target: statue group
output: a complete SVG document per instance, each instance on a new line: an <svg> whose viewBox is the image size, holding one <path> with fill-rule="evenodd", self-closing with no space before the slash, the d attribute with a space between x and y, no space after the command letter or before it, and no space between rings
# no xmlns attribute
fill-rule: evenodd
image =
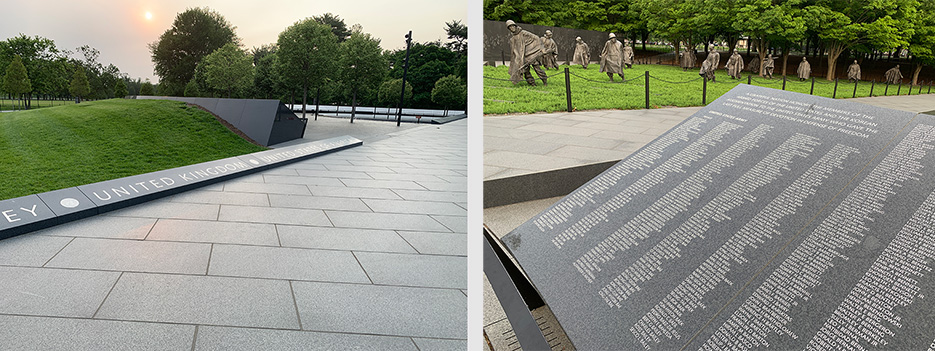
<svg viewBox="0 0 935 351"><path fill-rule="evenodd" d="M546 30L544 35L540 37L523 29L512 20L506 20L506 26L512 35L510 39L511 59L509 68L510 78L515 84L524 80L531 85L536 85L536 80L532 74L533 70L544 85L547 84L548 77L544 69L558 69L558 49L551 30ZM614 33L610 33L604 45L599 58L600 72L606 73L611 82L615 74L625 81L624 68L632 68L635 57L633 49L627 41L620 42ZM762 61L755 55L745 66L742 56L734 49L724 67L730 79L741 79L741 74L745 68L754 74L759 74L762 66L762 76L772 79L775 67L775 59L772 54L767 54ZM720 56L713 45L709 45L707 58L701 63L699 74L707 80L716 81L715 73L720 63ZM573 57L571 64L580 65L586 70L591 60L590 47L580 37L576 37ZM687 45L678 56L679 65L684 71L694 68L696 63L696 56L692 48ZM812 71L810 64L804 56L796 69L796 74L800 81L810 79ZM903 77L898 65L885 72L886 84L898 84ZM861 80L861 69L856 59L847 69L848 80L855 82Z"/></svg>
<svg viewBox="0 0 935 351"><path fill-rule="evenodd" d="M544 36L540 38L531 32L524 30L512 20L506 20L506 26L512 35L510 39L511 55L509 72L511 81L518 83L524 80L531 85L536 85L536 80L531 73L534 71L543 84L547 85L548 76L544 69L558 69L558 47L553 38L552 30L546 30ZM600 55L600 72L606 72L612 82L614 73L624 79L623 68L632 68L635 57L633 49L626 41L622 43L617 40L614 33L610 33ZM577 36L572 63L579 65L586 69L591 60L590 53L590 46Z"/></svg>

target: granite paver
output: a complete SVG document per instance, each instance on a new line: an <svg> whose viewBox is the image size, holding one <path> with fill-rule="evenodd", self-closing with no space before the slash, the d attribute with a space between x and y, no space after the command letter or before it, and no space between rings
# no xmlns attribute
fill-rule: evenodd
<svg viewBox="0 0 935 351"><path fill-rule="evenodd" d="M467 315L465 234L451 232L466 226L466 119L439 126L384 123L323 118L308 121L307 141L347 134L363 139L364 145L268 170L6 240L0 240L0 349L137 350L228 350L233 349L308 350L323 349L420 350L466 346Z"/></svg>

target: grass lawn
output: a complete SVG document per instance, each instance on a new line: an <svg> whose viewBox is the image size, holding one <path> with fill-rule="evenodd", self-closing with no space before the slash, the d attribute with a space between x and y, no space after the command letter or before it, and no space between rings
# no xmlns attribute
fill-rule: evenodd
<svg viewBox="0 0 935 351"><path fill-rule="evenodd" d="M265 148L249 143L230 131L205 111L175 101L111 99L18 112L0 113L0 199L6 199L214 160L264 150Z"/></svg>
<svg viewBox="0 0 935 351"><path fill-rule="evenodd" d="M31 109L50 107L56 106L69 105L74 105L74 100L41 100L33 99ZM24 102L20 101L7 99L0 99L0 110L5 111L13 110L15 106L16 110L19 110L24 108L20 105Z"/></svg>
<svg viewBox="0 0 935 351"><path fill-rule="evenodd" d="M593 64L584 69L579 65L570 66L570 82L573 108L577 110L608 109L645 109L645 71L650 71L650 107L677 106L702 106L702 82L697 69L682 72L680 67L664 65L636 65L624 71L627 82L621 83L619 77L615 75L615 83L610 83L605 73L598 72L599 65ZM529 86L524 82L515 85L509 82L508 66L491 67L484 65L484 114L529 113L563 111L567 109L565 91L564 68L569 66L561 65L558 70L545 70L550 77L548 86L543 86L537 78L537 86ZM717 71L717 82L708 82L706 102L711 102L740 83L746 83L749 72L744 72L741 80L732 80L723 68ZM795 76L788 76L785 90L809 94L811 87L811 81L800 82ZM832 97L835 84L824 79L815 77L814 95ZM782 78L778 74L771 80L754 76L751 84L778 89L782 89ZM854 83L839 80L836 98L850 98L854 92ZM856 97L870 96L871 82L860 82L857 87ZM876 83L873 88L873 96L882 96L886 88L883 84ZM898 86L891 85L886 95L896 95ZM902 85L900 95L908 95L908 85ZM914 86L912 94L918 94L919 86ZM930 86L922 86L922 92L927 93Z"/></svg>

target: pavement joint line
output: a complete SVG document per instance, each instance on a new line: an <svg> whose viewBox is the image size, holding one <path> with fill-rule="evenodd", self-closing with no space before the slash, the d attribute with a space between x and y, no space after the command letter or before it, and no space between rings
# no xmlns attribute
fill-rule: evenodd
<svg viewBox="0 0 935 351"><path fill-rule="evenodd" d="M61 248L44 263L43 264L40 268L45 268L46 265L52 260L69 245L78 237L71 237L72 239Z"/></svg>
<svg viewBox="0 0 935 351"><path fill-rule="evenodd" d="M279 247L283 247L281 240L281 237L278 228L279 224L273 224L274 230L276 234L277 238L277 241L279 245Z"/></svg>
<svg viewBox="0 0 935 351"><path fill-rule="evenodd" d="M73 237L73 238L128 241L155 243L173 243L197 245L211 244L213 252L213 245L241 246L246 247L271 248L281 248L336 252L348 252L352 251L374 253L401 254L415 255L416 254L402 252L373 250L357 249L316 248L315 247L293 246L262 245L258 244L233 243L194 241L166 240L143 240L132 238L112 238L90 237ZM0 264L0 267L19 267L38 268L61 269L64 267L27 266L23 266ZM426 256L453 257L464 257L464 255L438 254L432 253L419 253L419 255ZM459 235L464 233L433 232L423 231L402 231L407 232L434 234L455 234ZM64 236L46 235L52 237L70 237ZM366 229L368 228L346 228L349 229ZM319 228L332 228L330 227L316 227ZM399 231L391 230L398 234ZM370 230L380 230L378 229L368 229ZM74 268L78 270L83 268ZM135 273L140 271L131 271ZM107 271L115 271L113 270L104 270Z"/></svg>
<svg viewBox="0 0 935 351"><path fill-rule="evenodd" d="M140 241L145 241L152 232L152 231L155 227L155 225L163 218L159 218L155 220L152 225L149 229L146 234Z"/></svg>
<svg viewBox="0 0 935 351"><path fill-rule="evenodd" d="M371 284L375 284L374 282L367 271L359 260L359 259L354 252L355 251L351 251L352 256L356 259L355 260L358 264L367 277Z"/></svg>
<svg viewBox="0 0 935 351"><path fill-rule="evenodd" d="M329 217L327 211L323 210L317 210L322 212L333 228L339 228L333 224L335 223Z"/></svg>
<svg viewBox="0 0 935 351"><path fill-rule="evenodd" d="M268 223L237 221L217 221L198 219L188 219L164 218L164 219L184 221L219 223L240 223L261 224L284 225L315 228L333 228L356 229L379 230L378 229L363 227L348 227L322 226L302 224L276 223ZM310 211L328 211L349 212L366 213L389 214L411 214L409 213L396 213L374 212L351 211L343 210L331 210L307 209ZM394 229L396 230L416 232L447 233L447 234L454 231L442 231L427 229L429 230L403 229ZM44 234L42 235L65 237L77 237L96 238L94 237L67 235L58 235ZM154 219L150 217L142 217L122 216L118 218ZM138 240L140 239L122 238L102 238L106 239ZM467 216L453 215L443 215L441 216L463 217L467 218ZM414 214L422 216L432 216L423 214ZM178 240L157 240L160 241L176 241ZM269 246L267 245L256 245L259 246ZM190 242L188 241L178 241L180 242ZM462 232L454 232L455 233L464 233Z"/></svg>
<svg viewBox="0 0 935 351"><path fill-rule="evenodd" d="M394 230L394 233L404 241L411 247L420 255L422 255L422 253L420 251L401 235L398 230Z"/></svg>
<svg viewBox="0 0 935 351"><path fill-rule="evenodd" d="M191 351L194 351L196 346L197 339L199 327L199 325L195 325L195 328L192 342Z"/></svg>
<svg viewBox="0 0 935 351"><path fill-rule="evenodd" d="M122 271L118 276L118 277L115 281L112 286L108 291L108 292L102 300L98 307L92 315L90 319L94 319L101 309L108 298L109 296L115 288L124 273Z"/></svg>
<svg viewBox="0 0 935 351"><path fill-rule="evenodd" d="M293 285L293 281L289 279L289 282L290 292L293 300L294 306L295 311L300 331L301 330L303 330L302 321L301 322L301 317L297 304L297 300L295 296Z"/></svg>
<svg viewBox="0 0 935 351"><path fill-rule="evenodd" d="M32 315L28 314L12 313L4 313L0 312L0 315L18 317L43 318L68 319L91 321L104 321L157 324L168 325L217 327L277 331L286 331L316 333L340 334L345 335L373 336L411 338L432 339L458 341L464 341L467 339L451 338L445 338L421 336L368 333L306 329L283 328L263 327L213 324L202 324L175 322L138 320L126 319L104 318L92 318L84 317L62 316Z"/></svg>
<svg viewBox="0 0 935 351"><path fill-rule="evenodd" d="M287 281L316 283L339 284L365 286L374 286L387 287L406 288L454 291L459 291L463 288L458 288L431 286L403 285L397 284L372 283L374 284L337 281L294 279L238 276L222 275L207 275L192 273L171 273L159 272L137 271L126 271L84 268L35 267L24 266L0 265L0 267L25 268L34 269L50 269L70 271L105 272L115 272L141 274L182 276L191 277L212 277L238 279L249 279L269 281ZM466 256L449 256L463 258ZM43 315L36 315L41 317Z"/></svg>
<svg viewBox="0 0 935 351"><path fill-rule="evenodd" d="M415 342L414 337L411 337L409 338L411 342L412 342L415 347L417 351L421 351L421 348L419 348L417 343Z"/></svg>
<svg viewBox="0 0 935 351"><path fill-rule="evenodd" d="M213 255L213 248L215 244L213 243L209 244L211 245L209 251L208 260L206 266L205 274L203 275L207 276L209 273L211 261L211 259Z"/></svg>

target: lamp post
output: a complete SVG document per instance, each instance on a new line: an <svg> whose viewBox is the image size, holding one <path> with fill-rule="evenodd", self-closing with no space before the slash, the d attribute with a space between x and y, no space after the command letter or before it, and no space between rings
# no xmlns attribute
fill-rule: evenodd
<svg viewBox="0 0 935 351"><path fill-rule="evenodd" d="M401 110L403 105L405 93L406 76L407 74L408 66L409 52L411 44L411 36L412 32L410 29L409 34L405 35L407 45L406 52L406 57L403 63L404 71L402 81L402 88L400 100L397 113L397 126L400 126L401 122Z"/></svg>

